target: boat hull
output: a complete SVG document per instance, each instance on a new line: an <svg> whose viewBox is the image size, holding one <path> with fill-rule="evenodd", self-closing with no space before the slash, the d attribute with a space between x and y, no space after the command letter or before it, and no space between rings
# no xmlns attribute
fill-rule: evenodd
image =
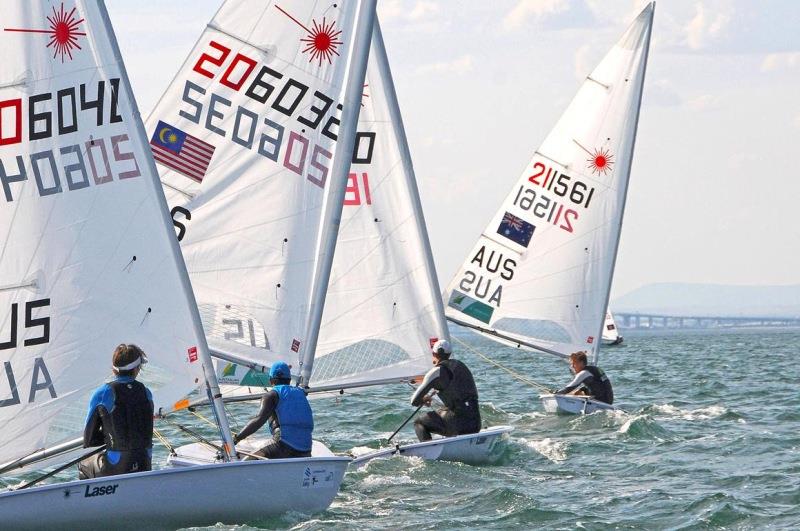
<svg viewBox="0 0 800 531"><path fill-rule="evenodd" d="M601 343L605 346L613 346L622 344L624 340L623 336L618 336L614 339L607 339L603 338Z"/></svg>
<svg viewBox="0 0 800 531"><path fill-rule="evenodd" d="M291 511L309 514L326 510L336 495L350 460L346 457L313 458L248 461L175 468L79 481L74 481L0 493L0 512L3 529L173 529L192 526L206 526L218 523L235 524L254 522Z"/></svg>
<svg viewBox="0 0 800 531"><path fill-rule="evenodd" d="M617 409L613 406L593 399L585 396L572 395L545 394L539 396L546 413L565 414L589 414L598 411L613 411Z"/></svg>
<svg viewBox="0 0 800 531"><path fill-rule="evenodd" d="M513 428L509 426L499 426L485 429L478 433L444 438L436 438L431 441L402 445L378 450L359 456L352 461L351 466L357 468L361 468L374 459L385 459L398 455L419 457L428 460L437 460L461 462L472 465L483 465L496 463L502 456L505 442Z"/></svg>
<svg viewBox="0 0 800 531"><path fill-rule="evenodd" d="M209 464L214 464L222 462L217 451L202 443L192 443L175 448L175 453L169 456L167 462L168 466L173 467L180 467L195 466ZM240 442L236 445L237 451L251 453L255 452L271 441L271 438L256 437L252 437ZM312 458L320 458L337 457L324 444L318 441L313 441L312 450ZM246 454L241 456L246 457Z"/></svg>

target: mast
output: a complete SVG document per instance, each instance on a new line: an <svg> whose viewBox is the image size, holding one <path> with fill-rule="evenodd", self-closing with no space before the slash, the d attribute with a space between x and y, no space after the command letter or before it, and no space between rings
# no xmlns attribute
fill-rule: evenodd
<svg viewBox="0 0 800 531"><path fill-rule="evenodd" d="M360 108L360 101L365 78L371 37L375 20L376 0L360 0L355 21L355 30L353 60L346 83L340 131L334 155L334 164L331 172L330 189L325 202L320 230L322 234L317 253L318 259L313 281L310 303L311 313L306 330L305 339L306 343L300 361L301 376L298 385L308 386L313 368L313 364L338 235L346 189L346 183L349 172L355 145L355 136Z"/></svg>
<svg viewBox="0 0 800 531"><path fill-rule="evenodd" d="M403 174L407 183L416 225L417 233L425 253L426 275L431 292L431 297L434 302L439 338L450 340L449 330L445 318L443 301L437 276L428 233L425 229L426 225L408 142L396 93L379 21L376 16L373 30L372 43L375 49L380 74L387 89L388 105L393 131L398 141L404 169Z"/></svg>
<svg viewBox="0 0 800 531"><path fill-rule="evenodd" d="M164 230L168 232L170 245L174 260L179 270L182 287L191 308L192 321L201 343L197 347L205 378L206 386L209 397L213 402L215 416L223 443L226 461L231 460L236 455L231 432L222 400L222 396L210 356L197 305L179 243L175 236L171 219L168 214L169 209L158 179L159 174L152 156L148 156L146 162L152 176L147 182L155 190L163 223ZM136 135L143 146L148 146L149 142L145 133L141 118L119 48L104 2L100 0L98 6L115 57L117 61L124 81L123 86L132 109L132 115L136 118L132 133Z"/></svg>
<svg viewBox="0 0 800 531"><path fill-rule="evenodd" d="M655 6L655 2L650 2L649 7L650 11L649 22L644 48L644 52L641 81L638 89L638 99L634 116L634 126L633 137L631 145L631 155L635 150L636 137L638 130L638 125L643 89L643 85L646 73L647 62L649 55L649 49ZM622 203L620 211L620 222L617 228L613 256L609 270L606 284L605 302L603 307L607 313L610 296L611 285L617 259L622 225L627 198L627 190L622 199ZM599 333L594 336L598 338L597 344L593 346L591 358L591 363L596 365L599 357L600 344L602 343L602 333L604 328L605 316L603 312L603 316L600 320ZM632 164L629 164L627 170L624 180L626 190L629 180Z"/></svg>

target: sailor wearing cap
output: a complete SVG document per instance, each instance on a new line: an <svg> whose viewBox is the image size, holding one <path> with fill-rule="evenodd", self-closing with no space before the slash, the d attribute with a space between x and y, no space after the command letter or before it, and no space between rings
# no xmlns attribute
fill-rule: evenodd
<svg viewBox="0 0 800 531"><path fill-rule="evenodd" d="M253 454L271 459L276 458L310 457L312 447L312 434L314 426L312 411L304 390L296 386L292 386L290 368L285 362L279 361L271 366L269 375L272 388L262 399L259 413L234 437L234 443L238 443L258 430L268 421L272 439L267 445Z"/></svg>
<svg viewBox="0 0 800 531"><path fill-rule="evenodd" d="M480 432L481 426L481 419L478 404L478 394L472 374L463 362L449 358L452 352L450 344L447 340L439 340L432 346L432 352L434 368L428 372L412 397L411 402L413 406L430 405L433 393L427 394L432 391L438 391L438 395L445 407L435 412L429 412L415 420L414 427L419 440L424 441L432 440L431 434L436 433L447 437Z"/></svg>
<svg viewBox="0 0 800 531"><path fill-rule="evenodd" d="M112 357L112 366L115 379L97 389L91 397L84 433L84 447L98 446L105 443L105 451L81 461L78 466L80 479L151 470L154 404L150 390L136 379L147 359L146 355L138 346L131 344L120 344L115 350Z"/></svg>

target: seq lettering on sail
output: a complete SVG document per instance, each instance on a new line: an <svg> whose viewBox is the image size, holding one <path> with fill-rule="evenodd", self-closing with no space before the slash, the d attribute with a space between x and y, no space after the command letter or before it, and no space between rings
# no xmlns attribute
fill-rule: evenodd
<svg viewBox="0 0 800 531"><path fill-rule="evenodd" d="M515 344L520 341L537 345L562 355L578 350L597 351L606 310L619 237L632 158L653 13L652 3L638 17L619 41L585 80L574 99L534 156L480 237L450 285L446 297L448 317L483 330L488 334Z"/></svg>
<svg viewBox="0 0 800 531"><path fill-rule="evenodd" d="M345 102L345 86L353 59L355 24L359 3L354 0L330 2L244 0L223 3L152 113L147 123L153 150L211 347L269 364L277 359L302 360L311 306L312 287L319 256L322 218L334 166L343 110L359 101ZM246 366L224 365L221 381L234 384L247 376ZM371 151L372 136L357 136L356 152Z"/></svg>
<svg viewBox="0 0 800 531"><path fill-rule="evenodd" d="M0 331L0 463L82 434L88 395L111 375L110 355L120 342L137 343L151 356L144 378L153 390L156 406L166 410L196 387L202 376L201 364L190 361L203 338L194 322L188 294L184 290L172 232L161 206L164 202L136 110L103 8L95 1L3 1L0 41L4 56L0 69Z"/></svg>
<svg viewBox="0 0 800 531"><path fill-rule="evenodd" d="M350 171L338 239L322 322L313 377L315 385L367 382L382 379L410 377L425 373L429 369L431 339L447 338L448 334L414 173L380 27L376 21L372 34L372 41L358 125L359 136L370 139L358 145Z"/></svg>

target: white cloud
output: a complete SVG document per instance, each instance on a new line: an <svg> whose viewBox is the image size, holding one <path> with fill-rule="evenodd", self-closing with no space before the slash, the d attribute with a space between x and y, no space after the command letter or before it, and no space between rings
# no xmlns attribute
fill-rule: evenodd
<svg viewBox="0 0 800 531"><path fill-rule="evenodd" d="M575 52L574 63L576 79L582 79L591 73L591 63L593 47L587 44L582 46Z"/></svg>
<svg viewBox="0 0 800 531"><path fill-rule="evenodd" d="M698 2L695 6L695 15L689 22L686 27L686 43L690 49L697 50L704 48L712 41L724 34L725 29L731 20L732 9L725 5L721 5L713 12L702 3Z"/></svg>
<svg viewBox="0 0 800 531"><path fill-rule="evenodd" d="M400 20L410 22L424 21L428 17L440 13L440 5L434 1L428 0L418 0L411 5L401 0L382 0L378 5L378 13L381 21L386 22L394 20Z"/></svg>
<svg viewBox="0 0 800 531"><path fill-rule="evenodd" d="M403 14L403 8L401 0L382 0L377 6L379 18L380 18L381 22L385 23L391 20L401 18Z"/></svg>
<svg viewBox="0 0 800 531"><path fill-rule="evenodd" d="M766 55L761 65L761 71L766 72L782 69L790 69L800 67L800 52L786 52L782 53L774 53Z"/></svg>
<svg viewBox="0 0 800 531"><path fill-rule="evenodd" d="M539 19L545 16L565 12L569 7L568 0L519 0L509 13L504 18L503 23L504 29L511 30L517 29L525 25L530 18Z"/></svg>
<svg viewBox="0 0 800 531"><path fill-rule="evenodd" d="M411 20L419 20L439 12L439 5L433 2L424 0L418 0L406 17Z"/></svg>
<svg viewBox="0 0 800 531"><path fill-rule="evenodd" d="M672 107L680 105L684 102L669 80L664 78L651 81L646 81L647 85L645 92L644 99L647 104L663 107Z"/></svg>
<svg viewBox="0 0 800 531"><path fill-rule="evenodd" d="M711 109L716 107L718 103L718 99L716 97L709 94L704 94L688 100L685 105L689 110L697 112Z"/></svg>
<svg viewBox="0 0 800 531"><path fill-rule="evenodd" d="M416 69L416 74L422 74L435 72L440 73L444 72L448 73L463 74L472 71L473 67L473 59L471 55L467 54L448 62L440 62L421 65Z"/></svg>

